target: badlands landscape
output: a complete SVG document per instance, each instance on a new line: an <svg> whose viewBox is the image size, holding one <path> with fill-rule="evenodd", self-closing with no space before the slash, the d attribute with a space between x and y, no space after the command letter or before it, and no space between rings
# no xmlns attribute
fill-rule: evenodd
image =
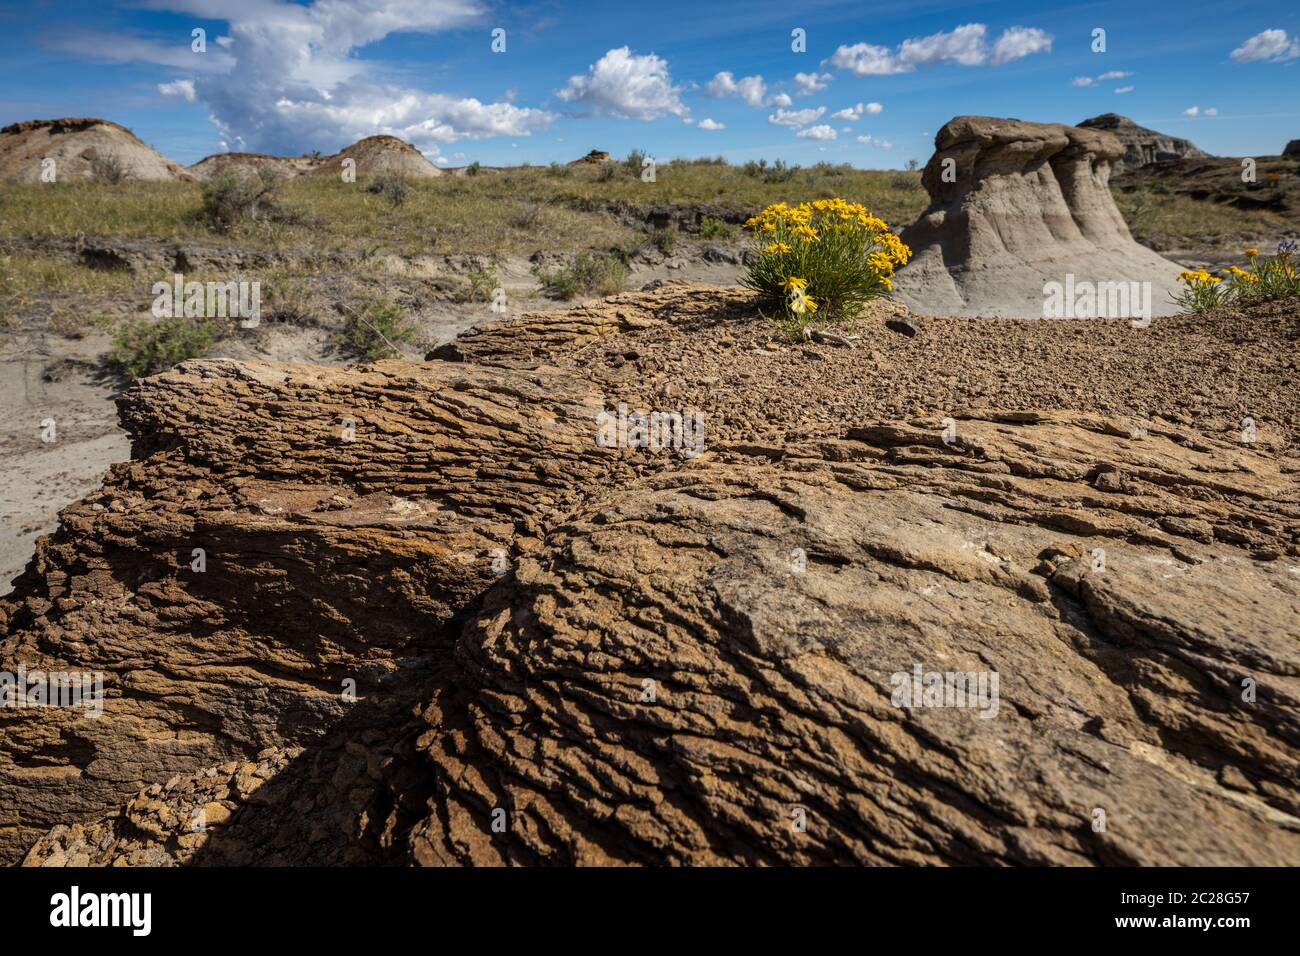
<svg viewBox="0 0 1300 956"><path fill-rule="evenodd" d="M62 707L0 710L0 861L45 866L292 864L776 864L1293 865L1300 861L1300 412L1296 300L1244 302L1189 315L1169 303L1181 270L1228 260L1294 212L1291 195L1258 207L1166 194L1206 211L1159 250L1128 202L1158 174L1110 176L1127 147L1111 130L958 116L942 128L921 174L679 161L662 167L651 199L638 168L596 152L561 168L440 170L393 138L367 139L331 157L214 156L182 169L113 124L78 118L0 131L5 216L7 456L3 657L33 670L103 674L102 716ZM855 319L788 332L742 282L757 250L742 227L766 205L829 196L859 201L900 229L913 257ZM152 325L150 284L175 272L263 279L263 322L180 343L122 334ZM1034 322L1046 281L1072 270L1081 281L1145 281L1158 289L1153 316ZM997 678L981 709L899 705L899 687L935 670ZM603 425L660 410L685 410L698 442L604 442ZM197 210L216 179L253 195L233 229L209 224ZM43 154L58 156L68 183L22 182ZM34 441L42 418L58 422L57 442ZM108 157L132 174L103 181ZM1275 159L1293 184L1300 160Z"/></svg>

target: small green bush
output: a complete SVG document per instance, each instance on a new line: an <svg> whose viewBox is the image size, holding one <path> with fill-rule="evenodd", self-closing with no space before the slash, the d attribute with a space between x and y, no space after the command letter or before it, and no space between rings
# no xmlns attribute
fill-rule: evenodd
<svg viewBox="0 0 1300 956"><path fill-rule="evenodd" d="M751 160L747 162L742 169L746 175L759 179L766 183L784 183L792 180L798 171L799 167L786 164L783 160L777 160L769 165L765 158L756 162Z"/></svg>
<svg viewBox="0 0 1300 956"><path fill-rule="evenodd" d="M471 176L477 176L481 171L481 165L479 161L475 161L466 166L466 175Z"/></svg>
<svg viewBox="0 0 1300 956"><path fill-rule="evenodd" d="M466 274L468 286L464 293L465 302L490 301L494 289L498 288L500 284L495 268L491 267L484 270L474 270Z"/></svg>
<svg viewBox="0 0 1300 956"><path fill-rule="evenodd" d="M641 175L645 161L648 155L645 151L633 148L623 162L624 168L634 176L638 177Z"/></svg>
<svg viewBox="0 0 1300 956"><path fill-rule="evenodd" d="M553 298L570 300L584 294L610 295L624 290L629 271L627 266L618 256L610 254L581 253L569 267L549 271L536 266L532 270L541 283L545 294Z"/></svg>
<svg viewBox="0 0 1300 956"><path fill-rule="evenodd" d="M255 177L237 175L231 171L222 172L202 182L202 216L209 226L220 232L227 232L244 220L264 220L272 218L276 208L275 191L279 183L279 174L268 168L260 168Z"/></svg>
<svg viewBox="0 0 1300 956"><path fill-rule="evenodd" d="M367 302L359 308L346 310L347 316L342 337L345 347L356 354L374 360L399 357L401 353L400 345L412 342L417 332L401 306L382 298Z"/></svg>
<svg viewBox="0 0 1300 956"><path fill-rule="evenodd" d="M676 224L670 222L667 227L655 230L651 233L650 242L664 255L671 255L675 249L679 233Z"/></svg>
<svg viewBox="0 0 1300 956"><path fill-rule="evenodd" d="M109 362L134 379L163 371L183 361L202 356L215 340L215 323L208 319L195 319L179 316L152 321L143 319L120 325L113 338Z"/></svg>
<svg viewBox="0 0 1300 956"><path fill-rule="evenodd" d="M403 205L409 194L409 185L405 179L394 173L385 171L377 174L370 180L366 187L367 192L380 195L387 199L395 206Z"/></svg>
<svg viewBox="0 0 1300 956"><path fill-rule="evenodd" d="M119 184L128 177L128 168L116 157L95 155L90 161L92 179L97 182L113 185Z"/></svg>
<svg viewBox="0 0 1300 956"><path fill-rule="evenodd" d="M700 221L698 232L701 238L729 240L735 238L739 233L739 229L715 217L703 216Z"/></svg>

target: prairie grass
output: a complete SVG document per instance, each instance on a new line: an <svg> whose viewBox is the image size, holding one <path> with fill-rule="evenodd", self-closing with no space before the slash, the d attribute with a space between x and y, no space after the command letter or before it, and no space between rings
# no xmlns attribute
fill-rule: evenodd
<svg viewBox="0 0 1300 956"><path fill-rule="evenodd" d="M289 221L247 221L234 224L226 234L216 232L203 221L201 185L194 183L0 183L0 239L83 235L199 241L281 250L309 247L327 252L377 244L396 253L447 252L471 254L521 254L546 249L582 251L611 248L629 243L638 232L623 221L623 213L661 205L697 206L707 204L741 219L776 201L796 202L839 195L868 205L892 221L910 221L926 205L923 191L896 189L893 173L833 167L794 170L787 181L771 182L745 173L742 167L686 162L658 166L655 183L644 183L626 162L571 168L561 176L545 166L480 171L475 175L409 181L405 199L399 205L359 184L318 177L288 179L276 187L280 202L305 214Z"/></svg>
<svg viewBox="0 0 1300 956"><path fill-rule="evenodd" d="M1158 251L1221 246L1238 246L1253 236L1275 237L1295 228L1294 221L1289 221L1281 214L1265 209L1244 210L1228 205L1145 189L1137 189L1130 192L1114 192L1114 199L1134 238Z"/></svg>

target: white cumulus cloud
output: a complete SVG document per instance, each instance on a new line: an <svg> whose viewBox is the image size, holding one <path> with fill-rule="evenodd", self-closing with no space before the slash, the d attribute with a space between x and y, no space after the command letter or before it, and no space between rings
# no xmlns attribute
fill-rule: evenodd
<svg viewBox="0 0 1300 956"><path fill-rule="evenodd" d="M883 111L883 105L877 102L864 103L860 102L851 107L840 110L833 114L831 118L847 121L858 121L865 115L877 115Z"/></svg>
<svg viewBox="0 0 1300 956"><path fill-rule="evenodd" d="M586 75L572 76L565 87L556 94L561 100L586 104L594 113L626 119L650 120L666 115L686 116L689 111L680 98L681 88L673 86L667 62L654 54L636 55L627 46L610 50L589 68Z"/></svg>
<svg viewBox="0 0 1300 956"><path fill-rule="evenodd" d="M1070 84L1076 87L1088 87L1114 80L1126 78L1133 75L1131 72L1119 70L1105 72L1094 78L1086 76L1075 77Z"/></svg>
<svg viewBox="0 0 1300 956"><path fill-rule="evenodd" d="M892 143L888 141L874 137L870 135L862 135L857 137L857 142L872 147L886 149L893 149Z"/></svg>
<svg viewBox="0 0 1300 956"><path fill-rule="evenodd" d="M1212 107L1204 108L1194 105L1183 111L1183 115L1190 117L1205 116L1210 117L1217 116L1217 108Z"/></svg>
<svg viewBox="0 0 1300 956"><path fill-rule="evenodd" d="M1135 89L1135 87L1131 85L1127 86L1121 87L1115 89L1113 93L1120 94L1125 94L1133 92Z"/></svg>
<svg viewBox="0 0 1300 956"><path fill-rule="evenodd" d="M996 66L1040 52L1050 52L1054 38L1043 30L1036 28L1026 28L1017 26L1006 29L994 45L989 61L991 65Z"/></svg>
<svg viewBox="0 0 1300 956"><path fill-rule="evenodd" d="M974 23L960 26L951 31L937 33L924 37L906 39L895 48L865 43L841 45L827 62L838 69L851 71L857 75L889 75L914 71L918 66L931 66L948 62L969 66L998 66L1035 53L1050 52L1054 37L1039 28L1012 27L1004 31L990 48L987 38L988 30L986 24Z"/></svg>
<svg viewBox="0 0 1300 956"><path fill-rule="evenodd" d="M1269 29L1252 36L1230 54L1232 60L1243 63L1265 60L1272 62L1281 62L1300 57L1300 39L1292 38L1283 29Z"/></svg>
<svg viewBox="0 0 1300 956"><path fill-rule="evenodd" d="M697 128L708 131L713 131L725 129L725 124L717 122L710 118L706 118L698 122Z"/></svg>
<svg viewBox="0 0 1300 956"><path fill-rule="evenodd" d="M194 81L185 79L179 79L173 82L157 84L158 92L165 96L182 98L190 102L195 102L196 96Z"/></svg>
<svg viewBox="0 0 1300 956"><path fill-rule="evenodd" d="M837 132L832 126L822 124L814 126L800 131L796 133L797 138L820 140L835 140L837 137Z"/></svg>
<svg viewBox="0 0 1300 956"><path fill-rule="evenodd" d="M810 95L825 90L832 77L829 73L820 74L799 72L795 74L794 81L799 95Z"/></svg>
<svg viewBox="0 0 1300 956"><path fill-rule="evenodd" d="M775 125L781 125L793 127L805 126L814 122L825 113L825 106L800 110L793 110L779 109L773 114L768 116L768 122Z"/></svg>
<svg viewBox="0 0 1300 956"><path fill-rule="evenodd" d="M761 74L737 79L731 71L723 71L716 74L706 87L706 91L710 96L719 97L735 96L741 98L750 107L790 107L792 100L786 93L776 93L769 96L767 85Z"/></svg>
<svg viewBox="0 0 1300 956"><path fill-rule="evenodd" d="M556 117L546 111L413 88L388 79L383 61L359 56L357 52L397 32L435 33L482 20L487 8L475 0L315 0L310 3L288 3L277 0L143 0L138 5L228 23L226 34L211 40L206 53L191 53L189 42L158 44L130 38L117 44L111 36L101 45L102 57L121 62L136 60L192 69L195 100L204 103L227 148L299 153L314 148L332 152L362 137L383 133L401 137L427 152L437 153L442 143L504 135L523 136L547 127ZM86 46L84 36L60 44L67 53ZM185 87L164 83L178 95L185 96Z"/></svg>

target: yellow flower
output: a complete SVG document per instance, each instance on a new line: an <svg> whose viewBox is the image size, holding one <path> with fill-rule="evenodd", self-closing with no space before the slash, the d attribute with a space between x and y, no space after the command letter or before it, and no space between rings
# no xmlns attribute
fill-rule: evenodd
<svg viewBox="0 0 1300 956"><path fill-rule="evenodd" d="M787 244L783 242L777 242L764 247L762 251L765 253L787 253L791 251L791 247Z"/></svg>
<svg viewBox="0 0 1300 956"><path fill-rule="evenodd" d="M811 314L816 312L818 308L816 301L811 297L807 295L803 288L791 290L789 298L789 306L791 311L797 314Z"/></svg>
<svg viewBox="0 0 1300 956"><path fill-rule="evenodd" d="M1251 248L1245 249L1243 254L1248 257L1255 257L1260 255L1258 248Z"/></svg>
<svg viewBox="0 0 1300 956"><path fill-rule="evenodd" d="M817 231L806 225L799 225L794 229L794 233L804 238L809 241L815 241L819 235Z"/></svg>
<svg viewBox="0 0 1300 956"><path fill-rule="evenodd" d="M805 289L807 286L807 280L796 277L789 277L781 283L781 287L788 292Z"/></svg>

